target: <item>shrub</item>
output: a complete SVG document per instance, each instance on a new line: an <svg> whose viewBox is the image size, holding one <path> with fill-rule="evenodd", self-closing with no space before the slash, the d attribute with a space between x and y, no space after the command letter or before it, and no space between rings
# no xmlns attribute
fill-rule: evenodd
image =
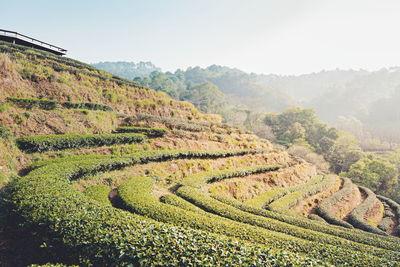
<svg viewBox="0 0 400 267"><path fill-rule="evenodd" d="M346 178L342 178L343 180L343 185L341 189L333 194L329 197L321 201L318 206L316 210L317 213L329 223L349 228L353 228L353 226L345 221L341 219L336 217L336 215L332 213L332 206L336 204L338 202L350 195L353 189L353 185L350 179Z"/></svg>
<svg viewBox="0 0 400 267"><path fill-rule="evenodd" d="M85 135L72 134L68 135L43 135L27 136L16 139L16 143L19 148L24 151L28 153L41 152L55 150L59 150L75 148L92 147L135 143L139 143L145 140L145 136L137 134L91 134Z"/></svg>
<svg viewBox="0 0 400 267"><path fill-rule="evenodd" d="M268 208L274 211L281 212L287 214L291 214L290 209L296 205L302 200L307 197L315 194L333 186L338 180L338 177L334 175L327 175L318 183L305 186L299 190L293 192L271 203Z"/></svg>
<svg viewBox="0 0 400 267"><path fill-rule="evenodd" d="M119 133L135 133L144 134L149 137L161 137L168 133L169 132L165 129L151 128L133 127L117 127L115 131Z"/></svg>
<svg viewBox="0 0 400 267"><path fill-rule="evenodd" d="M200 132L202 131L209 130L209 126L206 126L203 124L191 122L186 121L167 117L164 117L147 114L141 114L141 113L133 116L131 119L138 121L145 121L149 122L150 121L162 123L166 126L171 129L177 129L195 132Z"/></svg>
<svg viewBox="0 0 400 267"><path fill-rule="evenodd" d="M368 223L364 220L364 217L368 211L370 211L375 205L377 201L379 201L376 196L372 191L367 188L359 186L360 191L364 192L366 195L366 197L362 203L354 209L353 210L348 216L348 222L350 222L353 226L366 231L377 234L383 235L387 235L388 234L384 232L376 227L373 226Z"/></svg>
<svg viewBox="0 0 400 267"><path fill-rule="evenodd" d="M309 264L323 264L310 258L305 258L292 253L266 248L260 245L246 243L202 231L188 230L153 221L142 217L109 207L102 206L98 202L91 200L72 188L67 182L72 178L77 178L84 173L109 170L117 164L121 167L133 163L122 159L111 160L90 160L78 163L66 161L42 167L31 172L28 176L16 179L9 186L11 197L10 201L16 211L26 220L25 225L31 225L36 226L36 233L43 235L50 247L52 243L62 241L69 250L60 252L75 255L83 265L106 266L123 266L128 264L149 266L162 265L174 266L195 265L267 265L279 263L284 265ZM377 258L364 256L372 261ZM59 236L64 237L60 241Z"/></svg>
<svg viewBox="0 0 400 267"><path fill-rule="evenodd" d="M189 202L174 194L167 194L169 195L164 195L160 197L160 201L166 204L172 205L182 209L185 210L197 213L200 213L205 215L209 215L209 213L208 213L196 206Z"/></svg>
<svg viewBox="0 0 400 267"><path fill-rule="evenodd" d="M196 187L200 187L207 183L211 183L234 177L242 177L250 175L255 174L263 173L278 170L280 167L280 165L266 165L262 166L255 166L240 168L224 170L215 171L215 170L207 172L201 172L197 174L191 175L185 178L182 182L183 185L188 185Z"/></svg>
<svg viewBox="0 0 400 267"><path fill-rule="evenodd" d="M322 178L322 176L317 176L309 180L306 184L302 184L295 186L283 188L285 187L282 187L274 188L263 193L262 193L255 197L246 201L245 200L245 204L252 206L256 208L268 208L268 205L274 201L275 201L290 193L320 182Z"/></svg>
<svg viewBox="0 0 400 267"><path fill-rule="evenodd" d="M53 110L62 107L70 109L86 109L93 110L112 111L112 108L106 105L99 104L95 103L77 103L71 102L65 101L67 102L62 102L54 100L45 99L25 98L20 98L10 97L6 100L24 108L31 109L35 107L46 110Z"/></svg>
<svg viewBox="0 0 400 267"><path fill-rule="evenodd" d="M399 239L394 237L377 235L360 230L344 228L327 224L321 224L320 222L312 221L300 216L292 216L268 210L253 207L245 204L233 198L214 194L211 196L221 202L237 208L244 211L257 215L278 220L293 225L323 233L344 238L357 242L396 251L400 249Z"/></svg>
<svg viewBox="0 0 400 267"><path fill-rule="evenodd" d="M208 196L200 190L189 186L183 186L178 189L176 193L181 197L201 208L209 212L237 222L248 224L273 231L270 233L271 237L275 234L282 233L302 239L294 239L291 241L297 244L293 246L292 251L302 252L301 245L304 239L318 242L318 248L313 248L317 254L322 252L319 256L311 254L318 259L330 245L335 245L341 248L360 251L373 254L380 257L387 257L392 260L400 256L396 253L388 252L385 250L379 249L336 237L335 237L305 229L275 220L255 215L242 211L231 206L218 201ZM276 236L281 239L281 243L287 240L287 236ZM342 257L348 257L345 252ZM237 232L241 227L237 227Z"/></svg>
<svg viewBox="0 0 400 267"><path fill-rule="evenodd" d="M103 185L94 185L85 189L84 194L91 199L95 200L101 204L107 206L111 206L111 203L108 196L110 191L110 187Z"/></svg>
<svg viewBox="0 0 400 267"><path fill-rule="evenodd" d="M61 106L58 101L45 99L24 98L16 98L11 97L7 98L7 101L11 102L19 106L24 108L31 109L35 107L46 110L52 110L60 107Z"/></svg>
<svg viewBox="0 0 400 267"><path fill-rule="evenodd" d="M0 125L0 138L2 138L6 140L7 140L11 139L12 135L10 130L7 127Z"/></svg>
<svg viewBox="0 0 400 267"><path fill-rule="evenodd" d="M308 217L310 220L313 220L326 223L326 221L321 217L316 214L309 214Z"/></svg>

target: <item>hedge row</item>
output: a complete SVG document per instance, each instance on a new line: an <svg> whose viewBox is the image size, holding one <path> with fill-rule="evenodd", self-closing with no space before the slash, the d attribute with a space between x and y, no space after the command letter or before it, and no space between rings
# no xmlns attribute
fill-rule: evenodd
<svg viewBox="0 0 400 267"><path fill-rule="evenodd" d="M152 128L134 127L117 127L115 131L119 133L135 133L144 134L149 137L153 138L157 137L161 137L168 133L169 132L165 129Z"/></svg>
<svg viewBox="0 0 400 267"><path fill-rule="evenodd" d="M396 202L389 198L379 195L377 195L377 198L383 202L384 202L393 210L394 214L393 214L389 217L395 216L398 218L400 218L400 205ZM397 231L394 233L398 236L400 232L400 225L398 225L395 231ZM386 225L391 224L392 222L392 220L390 218L391 223L389 224L389 220L386 220ZM381 225L383 223L382 221Z"/></svg>
<svg viewBox="0 0 400 267"><path fill-rule="evenodd" d="M199 132L209 130L209 127L205 126L204 125L200 123L187 121L168 117L165 117L148 114L140 113L134 115L131 119L138 121L156 122L164 124L164 125L170 129L177 129L189 131L194 132Z"/></svg>
<svg viewBox="0 0 400 267"><path fill-rule="evenodd" d="M288 194L281 198L271 203L268 207L271 210L288 214L292 213L290 209L296 205L302 200L307 197L308 197L325 190L333 186L338 181L338 177L334 175L327 175L318 183L306 186L300 190L292 192L293 193Z"/></svg>
<svg viewBox="0 0 400 267"><path fill-rule="evenodd" d="M110 207L104 206L73 189L69 183L70 179L78 177L83 173L92 173L124 166L128 164L125 159L115 160L94 160L83 163L70 162L66 161L52 165L42 167L33 171L29 175L16 179L9 185L10 201L14 208L25 220L25 225L34 227L36 233L44 238L49 247L62 241L66 248L59 252L68 255L73 258L75 263L80 263L85 266L123 266L131 264L135 266L178 266L211 265L243 266L256 265L300 265L321 264L311 259L302 257L293 253L271 250L259 245L245 243L202 231L188 230L157 222Z"/></svg>
<svg viewBox="0 0 400 267"><path fill-rule="evenodd" d="M85 189L83 193L85 195L91 199L95 200L101 204L107 206L111 206L111 203L108 196L109 196L110 188L109 186L101 185L94 185Z"/></svg>
<svg viewBox="0 0 400 267"><path fill-rule="evenodd" d="M292 242L296 241L296 245L291 248L291 251L302 252L304 243L305 240L318 243L318 248L314 248L316 253L324 253L325 250L335 246L338 248L343 249L342 256L347 258L345 251L359 251L363 253L367 253L390 260L396 260L400 259L400 253L386 250L358 243L321 233L291 225L280 221L254 215L240 210L220 202L210 197L200 190L189 186L184 186L179 188L176 192L180 197L209 212L237 222L252 225L256 227L266 229L272 231L269 235L275 235L283 241L288 239L287 235L293 236ZM316 259L320 256L312 254ZM277 234L286 234L281 237Z"/></svg>
<svg viewBox="0 0 400 267"><path fill-rule="evenodd" d="M49 164L60 163L66 160L71 161L84 161L89 160L104 159L125 158L130 159L136 164L144 164L150 162L160 162L172 160L187 159L213 159L247 155L250 154L254 154L265 153L267 150L257 149L235 149L233 150L164 150L158 150L142 151L132 154L128 154L123 156L111 155L86 155L72 156L65 158L60 158L50 159L34 162L30 167L30 169L35 169Z"/></svg>
<svg viewBox="0 0 400 267"><path fill-rule="evenodd" d="M154 179L147 177L134 177L122 184L118 189L120 199L123 207L130 211L156 220L173 224L178 226L204 230L263 244L297 253L307 253L307 255L317 259L324 260L333 264L343 264L345 258L347 263L353 261L352 257L353 251L331 245L319 244L316 248L310 249L313 243L309 241L304 240L281 233L260 228L238 221L225 219L215 215L205 215L186 210L159 202L152 194L152 187L154 183ZM400 255L371 247L360 245L359 249L363 252L371 255L375 252L380 257L385 257L398 260ZM343 245L348 247L348 241L344 240ZM336 253L333 257L327 254ZM317 235L314 232L313 236ZM366 247L363 250L362 246Z"/></svg>
<svg viewBox="0 0 400 267"><path fill-rule="evenodd" d="M337 217L332 211L332 206L350 195L353 190L353 184L350 179L346 178L342 178L343 180L343 184L341 189L333 194L329 197L321 201L318 206L316 210L317 213L329 223L349 228L353 228L353 226L345 221Z"/></svg>
<svg viewBox="0 0 400 267"><path fill-rule="evenodd" d="M61 135L38 135L21 137L16 139L16 143L18 148L28 153L52 151L76 148L94 147L115 145L135 143L143 142L146 138L144 135L136 134L129 134L91 134L81 135L77 134Z"/></svg>
<svg viewBox="0 0 400 267"><path fill-rule="evenodd" d="M387 233L370 224L364 220L364 217L368 211L370 211L376 205L377 201L379 201L376 196L370 189L363 187L359 186L360 191L367 195L364 201L350 212L348 216L348 222L350 222L353 226L366 231L377 234L382 235L387 235Z"/></svg>
<svg viewBox="0 0 400 267"><path fill-rule="evenodd" d="M183 185L189 185L195 187L200 187L207 183L211 183L234 177L242 177L250 175L255 174L263 173L277 170L282 166L278 165L262 165L260 166L253 166L241 168L222 170L215 170L206 172L202 172L186 177L182 182Z"/></svg>
<svg viewBox="0 0 400 267"><path fill-rule="evenodd" d="M200 213L204 215L208 215L210 214L203 210L189 202L174 194L168 194L160 197L160 201L166 204L172 205L182 209L185 210L197 213Z"/></svg>
<svg viewBox="0 0 400 267"><path fill-rule="evenodd" d="M255 197L246 201L245 200L245 204L252 206L256 208L268 208L268 205L274 201L275 201L290 193L295 191L300 190L304 187L307 187L313 184L315 184L321 181L322 177L323 176L317 176L307 181L307 183L306 184L302 184L290 187L282 187L274 188L263 193L262 193Z"/></svg>
<svg viewBox="0 0 400 267"><path fill-rule="evenodd" d="M62 107L70 109L86 109L93 110L112 111L112 108L106 105L94 103L82 103L65 101L65 102L53 100L45 99L26 98L22 98L8 97L7 101L11 102L21 107L29 109L35 107L46 110L53 110Z"/></svg>
<svg viewBox="0 0 400 267"><path fill-rule="evenodd" d="M325 219L316 214L309 214L308 217L308 219L321 222L326 223Z"/></svg>
<svg viewBox="0 0 400 267"><path fill-rule="evenodd" d="M356 229L350 229L332 225L319 223L320 222L312 221L300 216L292 216L268 210L253 207L245 204L233 198L220 195L212 194L211 196L215 199L221 202L229 205L246 212L261 216L278 220L293 225L323 233L340 237L356 242L391 250L396 251L400 251L400 240L397 238L389 236L383 236L377 235Z"/></svg>

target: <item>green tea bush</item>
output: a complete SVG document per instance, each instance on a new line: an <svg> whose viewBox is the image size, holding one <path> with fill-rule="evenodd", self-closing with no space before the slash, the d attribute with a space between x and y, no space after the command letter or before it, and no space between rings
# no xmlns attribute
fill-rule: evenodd
<svg viewBox="0 0 400 267"><path fill-rule="evenodd" d="M117 127L115 131L119 133L135 133L144 134L147 136L152 138L157 137L161 137L168 133L169 132L165 129L152 128L134 127Z"/></svg>
<svg viewBox="0 0 400 267"><path fill-rule="evenodd" d="M88 197L91 199L95 200L101 204L107 206L111 206L111 203L108 196L110 191L110 187L109 186L101 185L94 185L85 189L83 193Z"/></svg>
<svg viewBox="0 0 400 267"><path fill-rule="evenodd" d="M364 220L364 217L368 211L370 211L376 205L377 201L379 201L376 196L372 191L367 188L359 186L360 191L364 192L366 194L366 198L364 200L360 205L353 209L353 211L349 213L348 218L348 222L350 222L353 226L366 231L377 234L384 235L388 235L385 232L370 224Z"/></svg>
<svg viewBox="0 0 400 267"><path fill-rule="evenodd" d="M386 232L389 230L393 222L392 217L399 218L400 216L400 205L396 202L391 199L388 198L377 194L377 198L388 207L392 210L389 212L387 211L385 206L385 212L384 217L378 227L380 229ZM394 234L398 236L399 232L399 227L396 228Z"/></svg>
<svg viewBox="0 0 400 267"><path fill-rule="evenodd" d="M177 129L195 132L199 132L209 130L209 127L203 125L203 124L177 119L166 117L157 116L149 114L145 114L139 113L140 114L135 114L131 119L131 120L138 121L145 121L150 122L150 121L162 123L163 124L170 129Z"/></svg>
<svg viewBox="0 0 400 267"><path fill-rule="evenodd" d="M11 132L7 127L0 125L0 138L1 138L5 140L10 140L12 136L12 133Z"/></svg>
<svg viewBox="0 0 400 267"><path fill-rule="evenodd" d="M332 211L332 206L350 195L353 189L353 184L350 179L346 178L342 178L343 180L343 184L341 189L333 194L329 197L321 201L318 206L316 210L317 213L329 223L349 228L353 228L353 226L345 221L341 219L336 217L336 216Z"/></svg>
<svg viewBox="0 0 400 267"><path fill-rule="evenodd" d="M322 178L322 176L316 176L308 181L306 184L302 184L290 187L282 187L274 188L263 193L262 193L255 197L251 199L245 201L245 204L252 206L256 208L268 208L268 205L274 201L277 200L290 193L320 182Z"/></svg>
<svg viewBox="0 0 400 267"><path fill-rule="evenodd" d="M231 266L242 265L269 265L277 263L284 265L314 265L323 263L293 253L265 248L264 246L245 243L202 231L184 229L157 222L110 207L104 206L73 189L69 183L70 177L80 177L81 173L93 172L117 167L108 161L96 160L90 160L85 164L65 161L36 169L26 176L15 180L9 185L10 201L15 211L19 213L25 220L25 225L33 225L37 234L42 234L49 246L54 243L61 242L69 249L59 252L72 254L78 259L80 264L87 266L123 266L131 264L135 266L175 266L198 265L227 265ZM120 167L130 163L123 159L119 159Z"/></svg>
<svg viewBox="0 0 400 267"><path fill-rule="evenodd" d="M28 153L50 151L68 149L75 148L94 147L114 145L135 143L139 143L144 141L146 137L143 135L125 133L127 134L93 134L81 135L77 134L61 135L38 135L21 137L16 139L16 143L18 148Z"/></svg>
<svg viewBox="0 0 400 267"><path fill-rule="evenodd" d="M232 169L224 170L215 170L207 172L201 172L197 174L191 175L185 178L182 182L183 185L188 185L196 187L200 187L207 183L211 183L234 177L239 177L250 176L248 175L263 173L277 170L282 166L278 165L263 165L259 166L253 166L241 168Z"/></svg>
<svg viewBox="0 0 400 267"><path fill-rule="evenodd" d="M160 197L160 201L166 204L172 205L187 211L195 212L196 213L200 213L204 215L209 215L209 213L208 213L191 203L174 194L168 194Z"/></svg>
<svg viewBox="0 0 400 267"><path fill-rule="evenodd" d="M308 219L317 221L326 223L326 221L321 217L316 214L309 214L308 217Z"/></svg>
<svg viewBox="0 0 400 267"><path fill-rule="evenodd" d="M391 252L378 248L354 242L340 238L298 227L280 221L258 216L242 211L231 206L218 201L210 197L200 190L190 186L183 186L178 189L176 193L182 198L207 211L234 221L252 225L261 228L267 229L273 231L270 235L281 233L305 240L318 242L319 250L323 251L326 246L332 245L351 250L355 250L373 254L373 255L386 258L390 260L396 260L400 257L400 253L396 252ZM281 236L280 239L284 240L285 236ZM293 247L292 249L298 249L298 247ZM292 242L293 242L299 239L293 239ZM314 256L318 259L318 255Z"/></svg>
<svg viewBox="0 0 400 267"><path fill-rule="evenodd" d="M253 207L243 203L233 198L221 195L212 194L211 196L215 199L221 202L229 205L241 210L257 215L278 220L293 225L323 233L348 239L352 241L395 251L400 251L400 240L394 237L377 235L356 229L350 229L318 222L310 220L300 216L292 216L268 210Z"/></svg>
<svg viewBox="0 0 400 267"><path fill-rule="evenodd" d="M31 109L35 107L46 110L52 110L61 107L60 103L58 101L46 99L23 98L18 98L10 97L6 99L8 100L7 101L17 105L24 108Z"/></svg>
<svg viewBox="0 0 400 267"><path fill-rule="evenodd" d="M61 163L66 160L70 162L75 161L82 161L99 159L100 160L105 160L119 158L127 158L132 160L136 164L144 164L150 162L160 162L172 160L185 159L213 159L247 155L252 154L265 153L265 150L257 149L259 150L251 149L238 149L234 150L187 150L158 150L142 151L132 154L128 154L123 156L109 155L86 155L72 156L65 158L58 158L39 161L33 163L30 167L30 169L34 169L50 164L57 163Z"/></svg>
<svg viewBox="0 0 400 267"><path fill-rule="evenodd" d="M171 223L178 226L194 228L235 237L242 239L265 244L267 243L276 248L289 249L293 252L300 252L307 253L311 256L330 261L326 257L326 250L337 249L336 253L340 254L344 257L348 258L350 253L342 248L319 244L319 248L315 248L313 252L310 252L309 241L304 240L293 237L274 231L270 231L233 220L233 221L216 216L211 214L207 216L203 214L181 209L177 207L158 202L155 197L151 194L154 179L147 177L134 177L124 183L118 188L119 196L121 200L122 206L132 212L152 218L159 221ZM370 247L361 244L358 248L367 253L377 253L382 257L397 258L396 253L387 253L382 250ZM343 244L345 247L348 241L344 240ZM338 263L336 258L334 263Z"/></svg>
<svg viewBox="0 0 400 267"><path fill-rule="evenodd" d="M106 105L94 103L83 103L67 102L69 101L64 102L60 101L46 99L24 98L20 98L10 97L6 100L24 108L31 109L35 107L46 110L53 110L57 108L63 107L69 109L86 109L93 110L112 111L112 108Z"/></svg>
<svg viewBox="0 0 400 267"><path fill-rule="evenodd" d="M325 190L333 186L337 181L338 177L334 175L327 175L318 183L310 185L286 195L283 197L271 203L268 207L271 210L288 214L292 213L290 209L296 205L302 200L307 197L311 196L317 193Z"/></svg>

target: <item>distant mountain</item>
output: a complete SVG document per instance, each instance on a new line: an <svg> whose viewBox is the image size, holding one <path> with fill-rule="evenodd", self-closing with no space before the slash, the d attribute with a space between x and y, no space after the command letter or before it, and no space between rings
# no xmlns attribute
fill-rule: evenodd
<svg viewBox="0 0 400 267"><path fill-rule="evenodd" d="M150 62L140 62L136 63L132 62L118 61L120 62L102 62L90 64L93 66L100 69L132 80L137 77L143 77L148 76L151 72L156 71L161 71L161 69Z"/></svg>

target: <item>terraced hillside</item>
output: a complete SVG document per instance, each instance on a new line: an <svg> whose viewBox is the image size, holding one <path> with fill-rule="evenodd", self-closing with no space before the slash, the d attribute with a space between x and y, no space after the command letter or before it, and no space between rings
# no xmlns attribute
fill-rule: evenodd
<svg viewBox="0 0 400 267"><path fill-rule="evenodd" d="M30 264L60 263L70 265L96 266L177 265L292 266L303 265L400 266L400 240L398 234L399 205L390 199L376 195L367 188L357 186L348 179L320 172L315 166L301 159L290 156L287 152L252 134L220 122L218 116L201 113L188 103L175 101L163 94L111 75L80 62L17 46L0 43L0 118L1 148L0 163L2 175L1 261L4 266L23 266Z"/></svg>

